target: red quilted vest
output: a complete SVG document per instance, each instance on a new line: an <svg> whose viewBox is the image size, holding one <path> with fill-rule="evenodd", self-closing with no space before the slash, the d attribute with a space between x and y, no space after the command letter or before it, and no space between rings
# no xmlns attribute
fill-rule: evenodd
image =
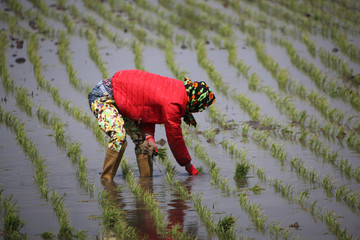
<svg viewBox="0 0 360 240"><path fill-rule="evenodd" d="M114 74L112 78L113 90L113 95L117 106L121 114L125 117L140 122L143 132L148 132L154 135L155 124L164 124L169 146L177 162L182 166L186 165L191 159L182 136L181 123L181 118L185 113L187 101L187 96L184 84L182 81L139 70L123 70Z"/></svg>

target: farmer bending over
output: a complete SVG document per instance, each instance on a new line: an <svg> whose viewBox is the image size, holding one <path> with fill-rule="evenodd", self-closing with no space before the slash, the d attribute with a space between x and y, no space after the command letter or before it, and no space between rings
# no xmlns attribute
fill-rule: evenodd
<svg viewBox="0 0 360 240"><path fill-rule="evenodd" d="M174 79L139 70L122 70L114 74L112 78L105 79L96 84L89 94L89 104L92 111L97 119L99 126L110 138L104 162L101 179L112 180L116 173L127 144L126 139L126 133L130 136L135 145L135 150L140 176L152 176L152 155L157 152L157 147L154 140L155 124L164 124L169 146L178 164L185 167L186 171L191 175L197 175L198 171L191 163L191 158L189 154L182 135L181 122L181 117L189 125L197 126L192 113L202 111L212 104L215 100L215 96L205 82L193 82L186 77L184 82Z"/></svg>

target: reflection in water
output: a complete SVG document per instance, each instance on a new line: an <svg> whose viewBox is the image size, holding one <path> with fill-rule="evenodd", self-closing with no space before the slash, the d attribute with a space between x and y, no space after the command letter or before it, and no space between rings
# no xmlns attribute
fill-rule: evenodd
<svg viewBox="0 0 360 240"><path fill-rule="evenodd" d="M136 202L136 209L127 212L128 216L128 223L132 226L139 230L139 233L145 237L150 240L154 239L165 239L157 233L156 225L153 218L152 219L151 211L146 209L146 205L143 200L138 199L134 198ZM139 182L140 186L146 191L153 192L153 182L152 177L140 177Z"/></svg>
<svg viewBox="0 0 360 240"><path fill-rule="evenodd" d="M170 230L176 225L179 225L180 227L179 231L184 231L184 221L186 214L186 210L191 208L191 206L188 206L189 202L189 201L182 199L180 194L176 193L175 193L171 196L175 198L173 198L168 205L169 209L167 210L168 216L168 221L169 223L167 229ZM195 179L192 177L188 177L182 184L187 190L190 195L191 193L191 182ZM195 224L191 224L189 225L187 230L188 234L192 234L192 235L196 236L198 231L196 222ZM173 238L169 238L167 239L171 239Z"/></svg>
<svg viewBox="0 0 360 240"><path fill-rule="evenodd" d="M170 237L165 237L158 234L154 220L151 215L151 211L146 209L146 204L141 200L134 198L134 208L128 208L126 211L127 221L129 225L135 228L144 239L154 240L161 239L173 239ZM176 193L173 193L167 205L168 223L167 230L171 230L176 225L180 226L179 232L184 230L184 221L187 209L191 208L189 201L182 199L180 194ZM121 191L116 183L112 181L101 181L105 191L109 193L108 197L115 206L123 210L126 205L122 200ZM141 177L138 182L144 190L153 193L153 177ZM197 224L191 224L186 231L196 236L197 230ZM181 184L186 187L189 193L191 192L191 186L190 182L194 179L190 177ZM109 233L104 236L112 236ZM110 237L105 237L105 239L110 239ZM111 239L116 239L113 236Z"/></svg>
<svg viewBox="0 0 360 240"><path fill-rule="evenodd" d="M111 203L112 204L116 207L120 209L122 209L126 206L125 205L122 201L121 195L121 191L118 189L118 185L112 180L102 180L101 183L102 184L105 191L106 193L107 191L107 196L106 196ZM116 234L109 230L105 228L103 228L104 233L99 236L101 236L106 240L115 240L116 238Z"/></svg>
<svg viewBox="0 0 360 240"><path fill-rule="evenodd" d="M108 194L108 197L112 204L117 207L121 209L122 209L126 206L125 203L122 202L121 192L122 191L118 189L118 184L111 180L102 180L101 183L103 185L104 189Z"/></svg>
<svg viewBox="0 0 360 240"><path fill-rule="evenodd" d="M168 230L171 230L174 225L179 225L181 226L180 231L183 231L183 226L185 214L184 210L188 209L189 208L186 204L185 200L181 199L179 194L174 194L171 196L178 197L170 201L171 202L167 205L170 207L167 211L168 215L168 222L169 220Z"/></svg>
<svg viewBox="0 0 360 240"><path fill-rule="evenodd" d="M239 179L234 179L236 184L237 188L240 189L248 188L249 184L248 185L248 180L245 176L245 178Z"/></svg>

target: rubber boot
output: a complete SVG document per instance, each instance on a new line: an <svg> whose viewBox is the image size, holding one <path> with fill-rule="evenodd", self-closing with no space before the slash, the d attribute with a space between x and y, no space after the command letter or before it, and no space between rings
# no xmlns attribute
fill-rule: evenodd
<svg viewBox="0 0 360 240"><path fill-rule="evenodd" d="M147 154L139 153L141 154L137 154L137 162L141 178L142 177L148 177L152 176L153 172L153 163L151 157Z"/></svg>
<svg viewBox="0 0 360 240"><path fill-rule="evenodd" d="M120 163L125 150L127 145L127 142L124 142L119 152L109 148L107 149L103 167L103 171L101 175L101 180L113 180L114 177L116 173Z"/></svg>

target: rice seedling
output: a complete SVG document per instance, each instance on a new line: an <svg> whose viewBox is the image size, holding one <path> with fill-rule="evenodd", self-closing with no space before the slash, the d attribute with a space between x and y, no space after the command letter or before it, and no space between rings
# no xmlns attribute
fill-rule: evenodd
<svg viewBox="0 0 360 240"><path fill-rule="evenodd" d="M299 195L297 199L298 202L300 202L304 199L308 199L309 197L309 190L307 189L305 190L304 191L299 193Z"/></svg>
<svg viewBox="0 0 360 240"><path fill-rule="evenodd" d="M348 205L354 208L360 208L359 202L360 203L359 197L359 193L355 192L347 192L347 193L342 196L344 196L343 199Z"/></svg>
<svg viewBox="0 0 360 240"><path fill-rule="evenodd" d="M26 154L30 157L30 159L34 165L35 169L35 173L34 180L38 185L41 195L43 198L47 199L48 194L47 181L47 174L46 170L44 166L44 160L38 151L35 144L27 137L24 124L12 114L8 112L1 109L2 115L1 113L2 118L0 119L2 123L3 123L13 131L15 132L16 138L19 144L23 149Z"/></svg>
<svg viewBox="0 0 360 240"><path fill-rule="evenodd" d="M326 192L329 197L333 197L333 190L338 189L333 182L332 178L328 174L321 180L320 176L314 169L310 170L304 166L304 163L297 157L295 157L290 160L291 166L295 168L298 173L306 179L307 179L312 183L321 185ZM275 155L281 159L283 155L284 156L283 160L286 160L285 154L282 155L276 154L281 151L281 147L279 147L275 144L270 141L272 140L264 140L268 137L263 136L257 131L252 131L257 134L256 136L257 140L261 137L264 142L262 144L265 146L270 146L275 151ZM284 196L288 196L288 194L293 195L293 190L290 191L290 186L283 186L280 182L276 181L274 185L277 190L281 192ZM351 207L353 203L358 201L357 198L358 194L346 194L346 198L352 201L345 201L347 205ZM322 144L317 138L313 138L309 140L315 149L322 149ZM327 154L328 156L328 148L323 148ZM327 157L327 159L337 158L337 156L335 152L336 157Z"/></svg>
<svg viewBox="0 0 360 240"><path fill-rule="evenodd" d="M231 41L226 41L225 45L228 51L228 61L230 65L235 65L236 63L236 45Z"/></svg>
<svg viewBox="0 0 360 240"><path fill-rule="evenodd" d="M254 185L253 187L246 189L250 191L251 191L256 194L261 193L259 192L266 190L258 184Z"/></svg>
<svg viewBox="0 0 360 240"><path fill-rule="evenodd" d="M249 216L254 223L257 230L261 232L265 232L265 226L266 216L262 214L262 210L260 207L260 206L250 202L247 198L247 196L245 192L243 191L238 195L241 206L249 213Z"/></svg>
<svg viewBox="0 0 360 240"><path fill-rule="evenodd" d="M51 127L55 133L55 139L58 146L66 151L67 156L71 159L73 164L78 164L77 175L78 179L80 183L84 188L85 190L89 192L92 197L95 189L94 183L88 182L87 177L87 169L86 165L87 159L81 156L81 146L79 143L71 142L69 138L65 136L65 131L63 128L64 125L59 117L55 115L52 115L51 118L49 117L50 113L48 110L39 105L37 112L38 119L44 124Z"/></svg>
<svg viewBox="0 0 360 240"><path fill-rule="evenodd" d="M296 156L292 158L291 157L290 164L291 162L291 167L295 169L298 174L309 181L313 184L321 182L320 181L320 175L317 173L316 173L314 169L312 170L310 170L306 167L305 166L303 161L297 156Z"/></svg>
<svg viewBox="0 0 360 240"><path fill-rule="evenodd" d="M267 180L266 179L266 177L263 169L261 168L257 168L256 175L257 173L258 178L262 180L263 181Z"/></svg>
<svg viewBox="0 0 360 240"><path fill-rule="evenodd" d="M55 233L48 231L47 231L43 233L39 236L43 239L46 240L50 240L55 239L56 236Z"/></svg>
<svg viewBox="0 0 360 240"><path fill-rule="evenodd" d="M210 79L213 83L216 89L224 94L227 94L228 89L228 85L224 82L222 78L211 62L207 59L206 49L204 44L202 40L197 40L195 46L197 54L197 58L200 65L204 68L208 75Z"/></svg>
<svg viewBox="0 0 360 240"><path fill-rule="evenodd" d="M342 229L341 225L338 220L339 217L334 214L334 212L331 212L327 210L325 214L325 219L326 223L329 227L332 232L340 239L352 239L352 237L351 235L347 233L346 229Z"/></svg>
<svg viewBox="0 0 360 240"><path fill-rule="evenodd" d="M312 57L316 57L316 46L313 40L309 37L307 33L303 33L302 38L302 39L306 46L308 50Z"/></svg>
<svg viewBox="0 0 360 240"><path fill-rule="evenodd" d="M228 198L230 195L230 187L228 181L228 179L221 179L219 182L219 186L222 192L225 193L225 194Z"/></svg>
<svg viewBox="0 0 360 240"><path fill-rule="evenodd" d="M250 164L249 164L245 162L243 163L236 163L236 167L234 177L234 179L242 179L246 177L250 168Z"/></svg>
<svg viewBox="0 0 360 240"><path fill-rule="evenodd" d="M284 90L288 85L289 79L289 77L290 79L289 74L287 69L280 69L277 73L276 78L278 82L280 88Z"/></svg>
<svg viewBox="0 0 360 240"><path fill-rule="evenodd" d="M348 176L350 176L352 172L352 164L348 161L350 160L342 158L340 161L339 166L340 170L343 172Z"/></svg>
<svg viewBox="0 0 360 240"><path fill-rule="evenodd" d="M8 5L14 12L20 16L23 16L22 5L22 4L15 0L9 0L7 4L8 4Z"/></svg>
<svg viewBox="0 0 360 240"><path fill-rule="evenodd" d="M203 221L207 228L210 234L214 233L215 232L221 236L223 235L221 234L229 234L225 232L221 232L217 231L216 225L213 221L213 217L211 211L203 204L202 203L202 199L198 196L194 196L193 194L189 194L188 190L177 180L174 177L174 173L171 169L170 171L168 170L173 168L167 166L171 164L169 160L166 155L166 157L162 163L166 166L166 172L167 176L166 178L168 183L176 187L177 190L185 200L191 198L194 205L202 221ZM224 181L221 181L223 185L224 186L228 186L224 188L226 189L227 188L229 193L229 187L227 183L227 182L226 178ZM190 235L190 239L192 239L191 237ZM179 233L175 234L178 235Z"/></svg>
<svg viewBox="0 0 360 240"><path fill-rule="evenodd" d="M220 130L217 128L208 128L203 131L203 134L206 139L208 143L214 143L215 140L214 139L217 134L219 134Z"/></svg>
<svg viewBox="0 0 360 240"><path fill-rule="evenodd" d="M173 46L172 42L170 40L166 39L167 40L159 40L158 42L158 46L160 46L160 48L164 48L165 49L165 53L166 63L177 79L181 79L187 74L183 71L181 71L177 65L177 64L174 59L174 55Z"/></svg>
<svg viewBox="0 0 360 240"><path fill-rule="evenodd" d="M109 198L109 192L99 192L99 202L103 210L102 212L102 216L101 216L103 224L106 229L110 231L114 231L115 234L124 238L135 239L140 239L140 237L137 231L126 223L125 218L125 212L114 205Z"/></svg>
<svg viewBox="0 0 360 240"><path fill-rule="evenodd" d="M211 120L212 121L219 124L222 128L226 126L225 118L224 114L220 114L220 111L213 105L212 104L209 108L209 116Z"/></svg>
<svg viewBox="0 0 360 240"><path fill-rule="evenodd" d="M218 186L219 184L219 179L220 181L219 174L220 170L219 167L217 167L215 162L214 161L210 161L210 168L209 172L211 176L212 180L211 178L211 184L214 185Z"/></svg>
<svg viewBox="0 0 360 240"><path fill-rule="evenodd" d="M250 76L249 85L249 89L255 91L259 88L260 81L258 75L254 73L253 72Z"/></svg>
<svg viewBox="0 0 360 240"><path fill-rule="evenodd" d="M306 128L311 128L311 131L315 131L315 135L322 132L318 130L321 128L321 122L317 119L310 116L304 114L304 112L300 112L290 106L292 105L285 102L290 99L282 99L278 97L280 96L275 96L275 99L278 100L278 105L283 105L282 110L289 112L285 114L290 117L288 118L292 120L298 119L302 119L305 115L305 120L303 121L302 128L298 127L298 122L294 121L290 123L296 126L293 128L288 124L282 125L278 125L270 121L265 123L265 119L263 122L263 118L259 117L261 120L261 125L268 126L270 130L270 134L276 134L279 138L288 139L294 139L294 141L300 141L295 137L299 137L298 139L303 139L302 141L305 143L308 137L311 138L311 135L308 136L306 133L308 132ZM234 19L227 18L222 20L222 15L218 16L216 11L210 7L211 8L205 8L198 3L189 2L189 6L195 6L193 7L201 10L208 13L204 16L212 14L214 19L219 20L219 22L223 21L227 23L233 21ZM214 179L218 180L217 186L218 188L221 184L225 189L226 185L224 179L219 173L216 167L210 159L204 154L202 157L208 161L208 165L214 170ZM323 143L316 145L318 143L314 140L314 149L316 149L319 155L324 156L324 158L331 158L330 155L329 148ZM92 125L94 121L90 121L90 118L81 112L77 112L75 115L68 114L75 117L74 118L78 119L88 126L88 127L92 126L96 127L96 125ZM161 12L166 8L161 7L160 9L153 12L160 15L158 16L164 17L164 19L169 20L168 22L174 25L175 21L170 21L170 17L172 14L169 10L165 13ZM290 80L288 83L288 89L291 89L291 91L297 91L297 89L303 93L300 94L304 94L304 88L300 87L298 88L298 85L294 85ZM278 148L274 142L265 140L259 139L260 144L263 140L265 144L268 144L267 147L271 146L271 143L275 152L281 152L281 148ZM216 36L218 45L221 46L223 41L220 36L220 29L215 25L219 23L214 21L208 24L212 24L219 29ZM174 172L170 165L168 165L165 167L169 173L167 175L167 180L169 177L169 182L173 181L173 178L170 177L170 175L174 175ZM135 25L139 25L138 24L140 20L140 17L133 15L138 12L128 13L128 16L133 16ZM178 71L178 69L176 66L170 59L168 65L173 73ZM255 26L250 26L246 29L250 32L252 31L254 36L262 31L257 31ZM103 4L99 4L99 10L94 10L98 13L102 13L101 12L108 7L107 3ZM270 26L271 20L273 20L264 15L264 26ZM149 23L146 23L149 28L145 29L151 31L151 27L158 26L153 24L157 21L150 20ZM71 111L70 105L67 101L67 103L63 102L61 107L63 107L68 104L66 112ZM104 30L98 24L93 26L99 27L99 34L105 35ZM252 15L253 12L244 9L243 12L244 15L248 16ZM309 202L307 207L314 206L312 211L315 212L317 207L315 200L311 206ZM259 177L265 174L263 170L258 168L257 172ZM245 24L241 21L235 25L245 29ZM237 154L237 152L235 148L232 149L232 146L228 144L229 150ZM314 169L306 169L308 170L305 174L310 176ZM85 163L80 160L79 169L82 169ZM279 229L279 227L275 226L277 224L274 224L274 228L273 232L277 232ZM187 39L192 39L185 35L181 40L183 42ZM335 120L338 116L331 112L331 117ZM111 19L113 18L113 14L106 13L109 15L105 18ZM246 135L250 136L254 133L251 131L246 131ZM328 131L331 132L335 125L331 124ZM193 140L191 138L191 142L195 147L197 139ZM345 127L345 133L346 133L345 137L349 137L349 133ZM175 3L172 3L172 12L176 7ZM195 24L193 20L191 22L187 20L186 24ZM231 56L232 60L231 61L237 63L236 58ZM263 91L261 86L255 90L258 91ZM145 5L149 6L149 3L146 1L142 1ZM141 18L141 21L148 19L148 16ZM349 170L349 172L353 172L355 174L357 170ZM188 8L182 8L181 11L186 11ZM232 0L230 4L231 6L235 5ZM226 120L221 119L225 124L223 124L225 127ZM74 15L78 14L80 17L80 14L74 11ZM259 76L254 74L254 79ZM141 44L145 43L137 39ZM282 155L283 158L286 159L286 155ZM168 58L171 59L171 54L169 54ZM199 26L194 27L195 31ZM344 163L343 168L345 169L346 165ZM95 2L92 6L97 6ZM190 32L184 28L181 28L188 32ZM205 34L205 30L201 30L203 31L203 35ZM94 134L96 134L96 130L93 130ZM136 2L138 7L139 1ZM120 20L125 18L119 17ZM166 39L165 34L167 33L163 33L164 36ZM276 65L276 63L272 63L272 65ZM303 131L300 136L300 131ZM171 5L171 3L164 3ZM85 117L84 120L80 118ZM333 191L337 189L334 187ZM179 28L178 24L175 25ZM78 18L77 21L81 21ZM87 25L87 22L83 23ZM121 28L124 28L124 24ZM292 31L291 34L295 34ZM275 127L269 127L271 126L277 126ZM317 146L321 146L318 149ZM178 21L179 17L176 18ZM264 175L264 180L266 180L265 177ZM269 97L271 94L269 92ZM297 97L299 95L296 93ZM335 130L335 135L337 132ZM226 31L223 32L226 34ZM271 130L275 130L274 132ZM279 158L281 157L279 154ZM213 181L214 183L217 181ZM229 57L230 59L230 52ZM131 8L134 9L134 7ZM226 28L223 29L226 30ZM81 30L78 31L81 32ZM269 231L272 232L272 230ZM287 32L287 27L286 30ZM131 30L133 29L128 29ZM205 152L206 154L206 149ZM200 154L201 156L201 151Z"/></svg>
<svg viewBox="0 0 360 240"><path fill-rule="evenodd" d="M228 60L229 64L235 66L240 73L246 78L248 78L248 72L250 68L250 67L244 64L243 61L239 60L237 60L236 53L236 46L233 41L228 40L225 42L225 46L228 52ZM258 79L256 74L252 74L255 76L252 76L251 87L249 85L249 89L253 90L257 90L256 89L259 83L259 79Z"/></svg>
<svg viewBox="0 0 360 240"><path fill-rule="evenodd" d="M257 231L264 232L265 232L265 226L266 216L262 214L262 209L257 205L247 200L247 196L243 190L241 193L237 195L239 198L240 204L243 209L248 213L250 218L254 223L256 227ZM216 167L216 163L212 161L209 161L209 159L206 155L202 149L200 143L196 144L198 151L201 151L202 155L206 161L207 165L210 166L210 171L209 171L212 178L210 183L216 186L222 184L226 186L223 181L219 181L219 169L220 168ZM255 186L252 190L256 192L261 191L261 189L260 188ZM233 190L234 194L236 194L237 190L235 190L237 189ZM224 144L226 144L226 141L224 141ZM229 197L229 194L225 195ZM246 164L245 162L244 160L244 164Z"/></svg>
<svg viewBox="0 0 360 240"><path fill-rule="evenodd" d="M121 163L123 171L124 172L125 171L126 176L123 176L126 178L129 187L133 193L138 199L142 199L144 202L147 208L151 213L157 227L158 232L162 235L166 235L166 227L168 224L166 220L165 222L165 214L162 213L158 205L158 203L155 199L154 194L150 192L143 189L139 183L133 176L133 174L132 167L126 166L127 165L127 161L122 161Z"/></svg>
<svg viewBox="0 0 360 240"><path fill-rule="evenodd" d="M284 148L282 144L271 143L270 148L272 152L272 155L280 160L282 165L283 165L286 158L287 158Z"/></svg>
<svg viewBox="0 0 360 240"><path fill-rule="evenodd" d="M306 89L293 80L284 74L286 73L281 71L280 69L279 73L276 78L281 86L284 88L285 86L289 85L288 81L290 81L290 85L292 90L296 93L303 99L306 95ZM339 124L342 120L344 118L344 114L338 111L334 108L335 109L330 109L329 106L326 101L321 101L323 107L321 112L329 119ZM290 43L286 42L286 43L288 47L289 55L293 55L296 53L295 52L294 48L290 47ZM262 51L262 47L259 43L254 40L252 42L255 48ZM267 61L265 66L269 69L268 70L274 74L277 70L273 68L270 68L269 64ZM311 100L312 95L310 93L309 98L311 102L312 102L315 107L319 106L317 101ZM265 55L260 52L258 56L261 61L266 55ZM316 122L309 122L313 124ZM326 107L324 110L324 106ZM295 58L298 59L300 58Z"/></svg>
<svg viewBox="0 0 360 240"><path fill-rule="evenodd" d="M284 185L283 182L275 178L274 180L274 184L273 185L276 190L277 191L281 193L282 197L286 197L288 200L292 200L294 197L294 189L290 186L292 185Z"/></svg>
<svg viewBox="0 0 360 240"><path fill-rule="evenodd" d="M44 123L46 123L50 121L50 116L49 118L50 113L49 111L40 105L39 104L37 111L37 116L39 120L40 121Z"/></svg>
<svg viewBox="0 0 360 240"><path fill-rule="evenodd" d="M14 91L15 87L14 88L14 83L12 79L10 79L9 74L8 68L6 66L6 49L7 51L8 42L7 35L5 31L2 31L0 34L0 40L2 43L0 47L0 73L2 80L2 84L4 88L7 93L12 92Z"/></svg>
<svg viewBox="0 0 360 240"><path fill-rule="evenodd" d="M341 75L344 82L346 82L350 81L351 84L357 86L360 84L360 75L353 75L353 69L349 69L348 64L336 55L332 54L324 49L325 48L320 48L319 51L319 55L321 60L324 65L331 68L335 70Z"/></svg>
<svg viewBox="0 0 360 240"><path fill-rule="evenodd" d="M68 0L56 0L57 7L63 9L67 8L66 7L67 2L68 4Z"/></svg>
<svg viewBox="0 0 360 240"><path fill-rule="evenodd" d="M202 198L198 196L193 196L192 200L194 201L195 208L196 208L199 215L202 220L206 226L209 231L209 233L215 232L215 225L213 221L213 217L211 212L207 207L206 205L202 203Z"/></svg>
<svg viewBox="0 0 360 240"><path fill-rule="evenodd" d="M331 196L333 195L332 191L334 187L334 184L331 179L329 175L326 175L322 182L322 184L328 195Z"/></svg>
<svg viewBox="0 0 360 240"><path fill-rule="evenodd" d="M101 17L109 22L116 27L120 29L122 29L126 31L128 30L132 32L132 33L140 42L144 44L151 41L148 36L145 30L141 29L140 29L135 25L129 21L122 18L119 18L115 13L111 13L106 9L104 5L99 2L96 2L88 0L84 0L83 2L85 7L95 12L101 16Z"/></svg>
<svg viewBox="0 0 360 240"><path fill-rule="evenodd" d="M11 195L2 200L0 197L0 202L1 206L0 210L3 209L3 216L2 220L3 224L3 234L5 238L10 240L14 239L27 239L27 235L20 232L23 227L25 226L25 222L24 220L20 218L16 201L13 200L13 195Z"/></svg>
<svg viewBox="0 0 360 240"><path fill-rule="evenodd" d="M29 155L35 167L35 173L34 180L39 187L40 192L42 197L47 200L49 195L53 206L59 220L60 228L59 234L59 238L67 238L73 236L73 228L70 224L67 217L67 213L63 202L63 198L58 197L57 193L55 191L49 192L47 185L47 175L46 170L44 166L44 160L38 152L35 145L27 137L24 130L24 124L19 122L17 119L7 112L5 112L6 118L1 120L5 120L5 124L16 131L18 141L23 148L25 152ZM79 236L81 236L79 231Z"/></svg>
<svg viewBox="0 0 360 240"><path fill-rule="evenodd" d="M134 40L133 47L133 51L135 55L135 64L136 68L141 70L145 70L145 69L142 63L143 62L142 57L142 46L139 42L135 41Z"/></svg>
<svg viewBox="0 0 360 240"><path fill-rule="evenodd" d="M88 48L89 54L91 58L95 63L101 72L103 77L103 78L107 78L109 75L106 68L105 64L101 58L101 56L98 50L97 42L94 34L93 31L89 30L86 30L86 37L88 41Z"/></svg>
<svg viewBox="0 0 360 240"><path fill-rule="evenodd" d="M346 140L347 146L354 150L357 150L355 151L360 152L360 137L355 135L353 132L351 132L347 135ZM345 133L340 133L340 136L343 136L344 134ZM342 131L344 131L343 129ZM339 130L340 132L340 129Z"/></svg>
<svg viewBox="0 0 360 240"><path fill-rule="evenodd" d="M356 109L356 105L359 101L360 98L358 94L343 86L341 86L333 82L326 82L326 75L321 72L321 70L312 63L299 56L294 48L290 42L284 39L278 40L285 46L289 56L290 56L291 60L296 66L310 77L317 85L320 88L334 96L342 96L341 100L342 99L348 100L351 105Z"/></svg>
<svg viewBox="0 0 360 240"><path fill-rule="evenodd" d="M249 129L249 125L248 124L244 124L242 128L242 136L245 137L247 136Z"/></svg>
<svg viewBox="0 0 360 240"><path fill-rule="evenodd" d="M276 75L279 70L278 63L275 62L273 58L269 55L265 53L264 48L264 46L258 41L253 38L248 38L247 41L252 46L254 47L258 58L261 62L270 72L273 76L277 76Z"/></svg>
<svg viewBox="0 0 360 240"><path fill-rule="evenodd" d="M215 231L219 233L218 234L227 239L234 239L234 225L236 221L236 219L231 215L227 216L223 217L225 218L220 218L217 224L216 223Z"/></svg>
<svg viewBox="0 0 360 240"><path fill-rule="evenodd" d="M241 160L242 163L243 161L244 163L247 152L245 149L238 149L234 143L231 143L231 145L229 140L222 139L224 140L221 142L220 143L227 151L230 155Z"/></svg>
<svg viewBox="0 0 360 240"><path fill-rule="evenodd" d="M69 40L66 35L65 31L61 31L60 34L59 38L58 51L58 55L61 62L63 64L66 66L66 70L68 74L69 80L69 81L77 90L82 91L85 93L89 93L87 91L89 87L85 86L76 76L77 74L75 69L71 62L71 60L69 50Z"/></svg>
<svg viewBox="0 0 360 240"><path fill-rule="evenodd" d="M254 121L258 120L260 116L260 109L261 109L259 105L253 102L250 98L243 94L236 94L232 89L230 92L230 97L240 105L240 107L244 109L244 111L246 111Z"/></svg>
<svg viewBox="0 0 360 240"><path fill-rule="evenodd" d="M290 230L289 229L285 229L285 231L281 225L281 223L275 222L274 222L270 224L269 228L270 234L277 236L281 236L285 239L287 239L288 238L290 234Z"/></svg>

